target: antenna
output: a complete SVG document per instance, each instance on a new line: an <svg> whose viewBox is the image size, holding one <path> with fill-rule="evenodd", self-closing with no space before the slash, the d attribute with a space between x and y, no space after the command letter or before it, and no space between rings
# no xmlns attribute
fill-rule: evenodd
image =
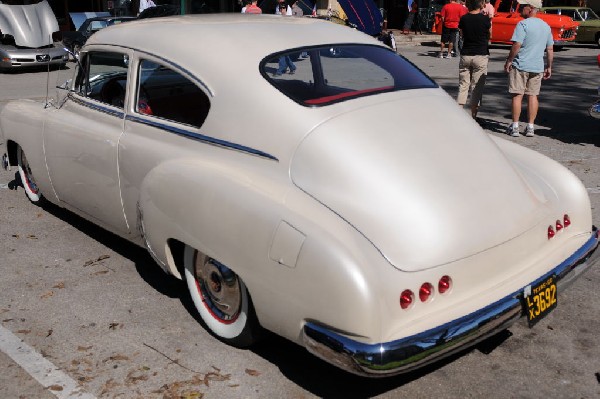
<svg viewBox="0 0 600 399"><path fill-rule="evenodd" d="M49 52L46 56L47 56L47 79L46 92L46 96L44 108L48 108L49 106L49 98L48 100L49 95L49 91L50 71L50 65L51 57ZM52 34L50 34L49 41L52 46L54 45L53 43Z"/></svg>

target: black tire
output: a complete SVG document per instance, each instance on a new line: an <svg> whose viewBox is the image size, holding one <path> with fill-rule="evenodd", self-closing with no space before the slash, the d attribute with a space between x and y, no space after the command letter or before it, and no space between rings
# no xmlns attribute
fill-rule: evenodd
<svg viewBox="0 0 600 399"><path fill-rule="evenodd" d="M241 348L250 346L259 340L262 329L259 325L249 293L241 278L226 266L190 247L186 247L184 254L185 277L190 294L198 313L208 330L215 336L227 344Z"/></svg>

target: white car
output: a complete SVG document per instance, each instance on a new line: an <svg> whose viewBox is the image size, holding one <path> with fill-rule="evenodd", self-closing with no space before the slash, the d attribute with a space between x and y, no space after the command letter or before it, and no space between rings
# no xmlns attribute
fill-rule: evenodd
<svg viewBox="0 0 600 399"><path fill-rule="evenodd" d="M486 134L434 81L396 52L361 32L317 19L274 16L220 14L140 20L109 27L93 35L82 49L80 65L62 91L62 99L49 105L24 99L7 103L0 116L0 149L6 167L16 166L28 198L35 203L45 199L66 208L148 249L164 272L185 279L198 312L211 334L235 346L250 346L265 328L306 347L310 352L353 373L370 376L390 375L413 370L478 342L523 317L532 326L555 307L566 284L597 261L598 232L592 225L589 197L581 182L563 166L515 143Z"/></svg>

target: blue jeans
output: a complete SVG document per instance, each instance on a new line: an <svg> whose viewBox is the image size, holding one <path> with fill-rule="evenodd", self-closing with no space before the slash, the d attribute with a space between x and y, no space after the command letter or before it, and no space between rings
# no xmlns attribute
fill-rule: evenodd
<svg viewBox="0 0 600 399"><path fill-rule="evenodd" d="M280 57L279 58L279 67L276 72L275 75L280 75L284 73L287 69L289 66L290 72L291 73L293 73L296 69L296 67L289 56L282 56Z"/></svg>

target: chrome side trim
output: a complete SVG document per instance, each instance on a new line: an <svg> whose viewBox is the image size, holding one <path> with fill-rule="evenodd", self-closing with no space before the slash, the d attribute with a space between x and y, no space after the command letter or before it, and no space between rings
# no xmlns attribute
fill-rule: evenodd
<svg viewBox="0 0 600 399"><path fill-rule="evenodd" d="M439 360L475 344L492 335L507 328L524 315L521 304L522 290L521 289L475 312L445 324L409 337L385 343L367 344L356 341L316 322L309 321L305 323L302 333L302 339L305 346L314 355L343 369L362 376L379 377L408 372ZM555 274L559 289L564 289L586 270L600 260L600 251L596 251L599 243L599 231L594 227L590 239L570 257L552 270L531 283L533 284Z"/></svg>
<svg viewBox="0 0 600 399"><path fill-rule="evenodd" d="M69 99L78 104L97 111L110 115L118 117L119 119L123 119L125 117L125 113L122 111L118 111L108 107L93 103L89 100L85 100L77 96L72 93L69 93L68 96Z"/></svg>
<svg viewBox="0 0 600 399"><path fill-rule="evenodd" d="M199 141L209 144L229 149L235 150L262 157L270 160L279 161L276 157L265 152L256 149L231 142L200 134L191 131L161 123L162 122L147 119L127 114L126 120L135 122L158 128L162 130Z"/></svg>

